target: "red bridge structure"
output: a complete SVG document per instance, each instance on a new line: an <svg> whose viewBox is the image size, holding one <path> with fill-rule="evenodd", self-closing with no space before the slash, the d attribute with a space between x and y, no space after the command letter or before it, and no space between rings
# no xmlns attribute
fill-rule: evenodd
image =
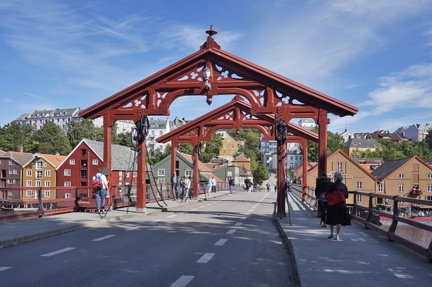
<svg viewBox="0 0 432 287"><path fill-rule="evenodd" d="M104 128L104 161L107 169L111 171L111 130L117 120L132 120L136 123L138 131L138 148L145 151L146 117L151 115L170 116L169 106L178 98L184 96L201 96L206 97L206 102L211 106L213 97L220 95L233 95L241 97L250 103L250 115L273 115L266 121L256 120L254 127L259 128L267 138L277 139L278 155L277 182L278 186L277 215L285 215L286 163L286 144L289 136L289 129L294 126L289 122L295 118L312 118L318 126L318 173L326 172L327 128L329 122L328 113L341 117L354 115L358 112L357 108L278 74L223 50L216 42L214 37L217 33L210 25L207 39L198 51L148 77L101 101L80 112L80 116L84 118L93 119L103 116ZM137 200L137 212L145 212L146 158L145 152L141 152L138 157ZM240 118L236 118L229 128L241 128ZM205 138L211 132L205 133L208 128L199 130L201 137ZM310 140L304 133L300 137ZM218 126L222 127L224 123L219 120ZM194 181L198 181L198 177L194 174ZM198 184L194 182L194 191Z"/></svg>

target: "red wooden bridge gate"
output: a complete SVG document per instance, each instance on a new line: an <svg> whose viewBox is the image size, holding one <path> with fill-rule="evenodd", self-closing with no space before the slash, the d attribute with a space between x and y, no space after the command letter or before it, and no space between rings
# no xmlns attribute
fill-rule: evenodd
<svg viewBox="0 0 432 287"><path fill-rule="evenodd" d="M329 122L328 112L340 117L357 114L358 108L338 100L225 51L216 42L213 36L217 33L212 26L206 31L208 37L199 50L175 63L80 112L81 117L93 119L103 116L104 120L104 164L111 171L111 129L117 120L133 120L139 128L138 138L139 148L145 151L145 124L142 120L151 115L170 116L169 106L179 97L197 95L205 97L208 104L212 104L212 98L219 95L235 95L240 96L250 103L250 115L272 115L274 121L271 133L277 141L278 149L278 189L277 212L280 216L285 215L286 145L289 136L288 127L291 120L295 118L311 118L318 124L318 173L326 172L327 126ZM145 198L146 156L145 152L141 152L138 158L137 207L137 212L145 212ZM197 176L194 176L194 191L198 185ZM240 125L240 119L236 118L233 128ZM256 125L265 126L269 124L256 122ZM204 129L200 129L201 136L205 135Z"/></svg>

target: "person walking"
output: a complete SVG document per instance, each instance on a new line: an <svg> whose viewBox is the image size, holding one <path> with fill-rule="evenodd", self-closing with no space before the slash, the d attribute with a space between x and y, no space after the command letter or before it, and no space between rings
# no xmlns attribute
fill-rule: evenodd
<svg viewBox="0 0 432 287"><path fill-rule="evenodd" d="M267 183L266 186L267 192L271 191L270 190L270 183Z"/></svg>
<svg viewBox="0 0 432 287"><path fill-rule="evenodd" d="M95 176L93 176L93 186L94 190L93 190L96 202L96 212L99 214L103 213L105 209L106 198L108 189L108 182L105 175L101 172L103 172L102 168L98 168L97 172Z"/></svg>
<svg viewBox="0 0 432 287"><path fill-rule="evenodd" d="M233 192L234 182L233 178L230 178L229 181L229 194L232 194Z"/></svg>
<svg viewBox="0 0 432 287"><path fill-rule="evenodd" d="M326 227L326 220L327 200L325 199L325 195L329 187L330 183L330 179L327 177L325 172L322 172L319 177L317 177L316 181L315 194L318 204L318 211L317 211L320 216L321 220L320 219L320 224L322 227Z"/></svg>
<svg viewBox="0 0 432 287"><path fill-rule="evenodd" d="M212 182L212 192L214 192L215 194L216 190L216 179L215 181L214 177L211 178Z"/></svg>
<svg viewBox="0 0 432 287"><path fill-rule="evenodd" d="M346 204L346 200L349 196L347 187L343 182L342 184L343 177L340 172L335 172L334 177L334 182L329 184L329 188L326 194L326 199L328 204L327 209L327 219L326 223L330 226L330 235L327 237L330 239L340 240L340 236L341 226L351 225L350 219L347 210ZM334 226L336 226L336 233L334 236Z"/></svg>
<svg viewBox="0 0 432 287"><path fill-rule="evenodd" d="M192 177L190 176L186 178L186 191L187 189L186 194L187 194L186 196L190 199L192 199L193 196L192 191Z"/></svg>
<svg viewBox="0 0 432 287"><path fill-rule="evenodd" d="M213 183L212 178L208 178L207 181L207 194L210 194L211 190L212 192L212 187Z"/></svg>

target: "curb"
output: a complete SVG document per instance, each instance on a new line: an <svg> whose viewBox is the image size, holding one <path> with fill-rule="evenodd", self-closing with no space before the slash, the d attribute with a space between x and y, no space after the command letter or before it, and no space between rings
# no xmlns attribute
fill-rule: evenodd
<svg viewBox="0 0 432 287"><path fill-rule="evenodd" d="M291 259L290 261L293 270L292 281L291 283L296 284L292 286L301 287L301 282L296 261L294 250L292 245L286 233L282 227L278 218L274 217L273 218L273 222L281 238L283 243L287 250Z"/></svg>

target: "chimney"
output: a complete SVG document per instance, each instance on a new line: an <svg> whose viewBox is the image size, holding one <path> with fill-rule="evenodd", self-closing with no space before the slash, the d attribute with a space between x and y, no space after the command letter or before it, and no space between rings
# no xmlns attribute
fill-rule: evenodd
<svg viewBox="0 0 432 287"><path fill-rule="evenodd" d="M23 145L19 145L18 148L18 152L23 153Z"/></svg>

